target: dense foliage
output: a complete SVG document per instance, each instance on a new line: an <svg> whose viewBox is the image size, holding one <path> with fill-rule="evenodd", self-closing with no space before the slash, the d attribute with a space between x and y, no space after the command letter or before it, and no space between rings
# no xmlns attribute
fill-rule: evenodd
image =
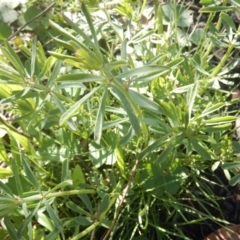
<svg viewBox="0 0 240 240"><path fill-rule="evenodd" d="M190 198L200 205L206 204L221 212L217 201L208 186L206 175L217 169L224 173L232 186L240 180L235 167L240 166L236 154L240 149L237 141L233 141L233 124L238 112L229 107L238 102L237 98L228 100L235 87L228 91L221 89L222 84L230 85L229 80L235 81L240 75L233 73L239 62L237 56L239 28L231 16L240 6L240 1L201 1L197 18L190 10L194 3L190 1L160 3L156 1L105 1L101 3L95 0L75 2L60 1L47 12L34 21L18 36L11 37L12 31L0 36L2 43L0 59L0 105L4 113L0 118L0 158L2 162L0 170L0 215L2 219L0 233L2 239L107 239L185 239L181 226L201 223L207 219L227 225L227 220L213 217L208 211L202 213L181 199ZM8 24L10 30L25 24L51 4L38 1L30 1L21 11L22 22ZM202 16L206 17L205 24L198 27ZM220 50L222 55L217 61L216 53ZM12 113L11 119L5 117L6 113ZM30 40L23 38L31 32ZM185 217L192 212L192 220ZM69 6L74 13L68 14ZM198 195L204 196L203 201Z"/></svg>

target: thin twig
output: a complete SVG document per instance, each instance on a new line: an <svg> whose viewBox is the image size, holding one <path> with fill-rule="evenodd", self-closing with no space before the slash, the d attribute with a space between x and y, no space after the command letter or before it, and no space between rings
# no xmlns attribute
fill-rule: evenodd
<svg viewBox="0 0 240 240"><path fill-rule="evenodd" d="M36 16L30 20L28 21L14 33L7 39L9 41L10 40L17 35L28 25L37 19L42 16L50 10L56 3L55 2L49 5L49 6ZM3 44L0 45L1 47Z"/></svg>
<svg viewBox="0 0 240 240"><path fill-rule="evenodd" d="M138 164L139 163L137 159L135 163L135 164L132 169L130 177L129 177L127 185L123 192L123 195L121 200L116 211L116 214L114 220L112 221L110 226L107 232L102 240L106 240L110 234L115 224L120 213L121 208L128 192L131 184L133 180Z"/></svg>

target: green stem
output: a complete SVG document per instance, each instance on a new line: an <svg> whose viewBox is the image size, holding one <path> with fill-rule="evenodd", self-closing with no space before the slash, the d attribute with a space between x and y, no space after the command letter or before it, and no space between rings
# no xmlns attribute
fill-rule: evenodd
<svg viewBox="0 0 240 240"><path fill-rule="evenodd" d="M205 54L203 55L202 62L205 63L208 57L212 50L213 46L214 46L212 42L210 42L210 43ZM222 20L221 21L221 16L220 14L216 27L216 28L218 32L221 26ZM206 25L208 26L214 17L215 16L215 12L214 14L210 15L210 17L209 17Z"/></svg>
<svg viewBox="0 0 240 240"><path fill-rule="evenodd" d="M220 72L222 67L224 64L228 59L235 46L234 44L230 42L229 45L229 47L227 51L224 55L223 57L217 66L212 73L213 78L214 77Z"/></svg>
<svg viewBox="0 0 240 240"><path fill-rule="evenodd" d="M88 234L94 230L100 223L98 220L97 222L95 222L83 231L72 238L69 240L77 240Z"/></svg>
<svg viewBox="0 0 240 240"><path fill-rule="evenodd" d="M50 193L44 194L39 194L32 196L23 198L19 201L21 201L21 203L34 201L41 200L45 198L48 198L59 197L72 195L85 194L94 194L96 191L92 189L82 189L80 190L73 190L61 192Z"/></svg>

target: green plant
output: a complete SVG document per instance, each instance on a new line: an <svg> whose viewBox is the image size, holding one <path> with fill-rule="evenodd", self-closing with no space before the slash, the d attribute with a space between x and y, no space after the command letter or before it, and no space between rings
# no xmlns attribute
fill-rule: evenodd
<svg viewBox="0 0 240 240"><path fill-rule="evenodd" d="M225 99L220 90L210 89L213 82L224 77L235 65L224 65L236 46L225 42L227 34L238 30L233 28L234 24L225 12L233 8L224 6L213 6L202 8L201 12L209 12L209 19L212 19L216 11L222 10L216 28L208 22L202 32L204 35L193 53L184 51L197 42L196 38L200 36L183 29L193 23L185 5L177 6L175 2L162 4L152 8L156 16L153 29L142 27L141 16L146 5L146 0L142 5L129 1L124 1L113 10L121 16L111 19L108 4L98 7L95 2L88 1L89 6L82 2L81 9L84 17L80 25L72 21L64 15L60 24L50 20L51 29L60 37L52 37L56 45L55 49L48 51L48 58L43 47L36 37L26 46L20 44L19 48L24 57L24 62L5 41L0 60L0 95L2 103L10 104L16 117L12 125L0 117L0 130L4 130L9 138L0 141L0 157L9 168L0 168L0 175L7 183L0 182L0 214L6 227L1 233L6 236L6 230L12 239L73 239L101 237L115 239L146 239L157 236L157 239L167 239L171 236L184 237L180 224L191 224L184 217L184 212L192 208L179 202L178 198L187 192L185 185L190 186L197 182L201 193L209 198L212 207L219 208L208 187L198 179L204 170L210 168L215 169L234 155L231 144L231 136L224 133L231 130L235 116L230 116L223 110L226 106ZM213 46L227 48L222 60L215 66L209 63ZM207 210L203 213L195 210L197 216L204 215L204 219L210 219L216 221ZM172 224L182 216L184 223L177 223L173 231ZM227 33L221 33L222 23L227 26ZM190 196L201 204L201 200L196 198L193 191ZM101 13L105 20L100 22L97 15ZM157 214L158 210L165 219L161 219Z"/></svg>

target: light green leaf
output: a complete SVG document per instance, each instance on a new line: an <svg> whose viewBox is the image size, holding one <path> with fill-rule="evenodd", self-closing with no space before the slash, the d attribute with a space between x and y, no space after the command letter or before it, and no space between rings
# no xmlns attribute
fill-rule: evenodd
<svg viewBox="0 0 240 240"><path fill-rule="evenodd" d="M130 95L134 102L138 105L151 111L152 111L156 112L160 114L162 113L161 110L160 106L155 102L150 100L150 99L139 93L130 89L129 92Z"/></svg>
<svg viewBox="0 0 240 240"><path fill-rule="evenodd" d="M53 231L54 227L52 220L48 217L41 211L38 211L35 215L35 217L37 221L40 225L44 227L50 231Z"/></svg>
<svg viewBox="0 0 240 240"><path fill-rule="evenodd" d="M74 169L73 172L72 177L73 183L73 187L75 188L79 186L79 184L84 183L86 183L84 175L81 168L79 164L77 164Z"/></svg>
<svg viewBox="0 0 240 240"><path fill-rule="evenodd" d="M201 130L208 133L213 132L219 132L229 130L232 128L232 124L230 123L226 123L228 124L215 125L207 127L203 126L202 128L201 126Z"/></svg>
<svg viewBox="0 0 240 240"><path fill-rule="evenodd" d="M22 62L19 57L16 53L12 48L8 42L5 42L5 47L1 48L1 50L6 57L12 64L16 69L21 76L23 80L25 77L29 77L26 74L25 69L22 63Z"/></svg>
<svg viewBox="0 0 240 240"><path fill-rule="evenodd" d="M206 116L210 116L210 114L220 109L225 106L225 103L222 103L220 102L214 105L211 103L208 104L208 105L203 111L199 117L198 115L198 118L202 118Z"/></svg>
<svg viewBox="0 0 240 240"><path fill-rule="evenodd" d="M223 124L228 122L232 122L236 120L236 117L234 116L223 116L225 117L210 118L212 119L203 120L202 122L206 124L207 125L219 124Z"/></svg>
<svg viewBox="0 0 240 240"><path fill-rule="evenodd" d="M13 175L13 173L11 169L5 168L0 167L0 179L3 179L9 177Z"/></svg>
<svg viewBox="0 0 240 240"><path fill-rule="evenodd" d="M59 124L62 125L77 112L80 106L87 100L96 92L102 87L101 85L95 88L89 93L87 94L77 102L69 109L64 113L60 119L60 120Z"/></svg>
<svg viewBox="0 0 240 240"><path fill-rule="evenodd" d="M53 209L49 204L47 200L45 199L43 199L45 205L48 213L50 217L54 224L55 228L59 230L60 232L63 228L63 224L62 222L57 215Z"/></svg>
<svg viewBox="0 0 240 240"><path fill-rule="evenodd" d="M102 136L103 126L105 110L105 106L107 94L108 92L106 87L104 91L104 92L100 101L101 101L100 105L98 109L97 115L95 123L94 132L94 140L99 144L100 144L101 136Z"/></svg>
<svg viewBox="0 0 240 240"><path fill-rule="evenodd" d="M51 189L46 193L44 194L46 195L52 192L54 192L59 189L64 187L72 185L72 181L70 180L66 180L58 184Z"/></svg>
<svg viewBox="0 0 240 240"><path fill-rule="evenodd" d="M69 39L73 40L76 45L78 46L78 49L82 49L81 48L85 50L86 51L90 50L87 48L89 47L87 47L79 41L79 39L74 36L69 32L71 31L68 31L63 28L62 27L51 20L49 20L50 25L64 36L68 38ZM63 15L64 18L67 23L71 26L71 25L73 26L73 24L71 24L72 21L67 18L67 17ZM91 41L92 40L88 41L91 42ZM75 25L77 24L74 24L74 26Z"/></svg>
<svg viewBox="0 0 240 240"><path fill-rule="evenodd" d="M170 68L164 66L154 65L148 65L144 66L136 68L129 70L126 72L120 74L116 76L117 79L128 78L136 77L137 76L150 74L162 72L168 70L170 70Z"/></svg>
<svg viewBox="0 0 240 240"><path fill-rule="evenodd" d="M15 181L17 191L19 196L22 197L23 193L22 181L20 180L19 169L16 162L16 159L13 159L15 160L11 162L12 168L13 173Z"/></svg>
<svg viewBox="0 0 240 240"><path fill-rule="evenodd" d="M62 113L66 112L66 108L65 107L62 103L53 92L52 94L53 98L58 108L61 112ZM78 130L77 129L77 127L75 123L72 119L68 119L67 122L68 125L70 129L72 129L74 131Z"/></svg>
<svg viewBox="0 0 240 240"><path fill-rule="evenodd" d="M64 83L69 81L73 82L72 83L76 81L77 82L101 82L106 79L105 77L91 74L81 73L75 73L73 74L69 74L63 75L55 79L55 81L60 81Z"/></svg>
<svg viewBox="0 0 240 240"><path fill-rule="evenodd" d="M125 164L124 158L123 151L121 146L117 146L115 150L117 159L117 165L121 174L123 178L127 179L126 175Z"/></svg>
<svg viewBox="0 0 240 240"><path fill-rule="evenodd" d="M187 94L187 98L188 112L189 120L191 119L193 106L194 106L194 102L197 95L198 87L198 82L194 83L196 84L190 85L192 86L188 89Z"/></svg>
<svg viewBox="0 0 240 240"><path fill-rule="evenodd" d="M118 61L113 61L109 63L107 63L103 66L109 71L113 71L111 70L116 69L127 65L126 61L120 60Z"/></svg>

